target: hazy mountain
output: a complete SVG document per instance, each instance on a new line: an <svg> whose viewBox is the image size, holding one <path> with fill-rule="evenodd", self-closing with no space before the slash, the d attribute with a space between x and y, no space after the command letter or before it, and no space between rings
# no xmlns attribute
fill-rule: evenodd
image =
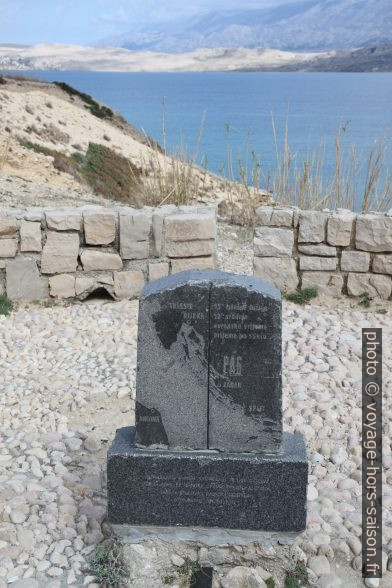
<svg viewBox="0 0 392 588"><path fill-rule="evenodd" d="M275 7L247 10L211 12L190 19L172 20L153 27L147 27L101 41L98 45L122 47L137 50L147 50L167 52L179 52L192 51L198 48L235 47L253 48L258 47L269 47L286 50L311 50L346 49L358 47L368 47L392 42L392 0L303 0Z"/></svg>

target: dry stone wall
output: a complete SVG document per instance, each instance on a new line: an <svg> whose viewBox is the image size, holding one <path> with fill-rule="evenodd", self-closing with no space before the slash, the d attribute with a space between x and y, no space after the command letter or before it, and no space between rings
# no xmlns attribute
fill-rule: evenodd
<svg viewBox="0 0 392 588"><path fill-rule="evenodd" d="M326 211L301 211L295 208L273 207L262 206L256 210L256 223L254 239L254 274L272 282L283 291L291 291L300 288L316 287L319 291L335 295L347 294L351 296L361 296L365 294L372 298L389 299L392 292L392 210L388 213L377 213L357 214L348 210Z"/></svg>
<svg viewBox="0 0 392 588"><path fill-rule="evenodd" d="M0 293L5 292L11 300L35 301L49 298L84 299L95 290L103 288L115 299L130 299L139 295L146 281L154 280L179 271L196 268L206 269L215 267L216 212L214 207L204 206L177 206L167 205L156 209L150 208L139 209L127 208L110 209L93 206L69 209L29 209L22 211L0 210Z"/></svg>

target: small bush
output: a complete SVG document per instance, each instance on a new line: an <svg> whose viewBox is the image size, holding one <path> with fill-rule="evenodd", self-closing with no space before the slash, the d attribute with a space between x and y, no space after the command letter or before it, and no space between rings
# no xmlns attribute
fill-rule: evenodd
<svg viewBox="0 0 392 588"><path fill-rule="evenodd" d="M178 568L177 572L179 577L180 583L181 588L189 588L192 578L196 572L201 569L199 563L195 561L190 560L189 558L185 558L184 564Z"/></svg>
<svg viewBox="0 0 392 588"><path fill-rule="evenodd" d="M298 304L303 305L309 302L313 298L317 297L318 293L317 289L313 288L307 288L303 289L298 289L297 291L285 294L284 297L287 300Z"/></svg>
<svg viewBox="0 0 392 588"><path fill-rule="evenodd" d="M107 543L99 545L92 554L90 561L90 567L89 572L96 578L100 585L109 588L116 588L120 586L123 578L128 574L128 570L122 558L122 554L120 544L115 541L111 541Z"/></svg>
<svg viewBox="0 0 392 588"><path fill-rule="evenodd" d="M0 76L0 85L4 85L8 83L7 82L3 76Z"/></svg>
<svg viewBox="0 0 392 588"><path fill-rule="evenodd" d="M271 577L265 581L267 588L274 588L276 587L275 580Z"/></svg>
<svg viewBox="0 0 392 588"><path fill-rule="evenodd" d="M130 160L118 154L106 146L90 143L82 166L82 170L85 178L94 191L101 194L106 197L113 198L117 200L128 202L132 199L132 194L136 192L139 186L139 179L141 172Z"/></svg>
<svg viewBox="0 0 392 588"><path fill-rule="evenodd" d="M95 116L102 119L112 119L114 115L113 111L109 108L105 106L102 106L88 94L81 92L77 90L71 86L63 82L54 82L54 84L60 88L65 92L71 97L77 97L81 99L85 104L85 108L89 110Z"/></svg>
<svg viewBox="0 0 392 588"><path fill-rule="evenodd" d="M361 299L360 297L359 304L360 304L365 308L370 308L371 304L371 300L367 294L365 293L366 294L362 294Z"/></svg>
<svg viewBox="0 0 392 588"><path fill-rule="evenodd" d="M284 583L285 588L300 588L308 585L309 578L307 570L304 564L299 562L293 571L287 573L285 580L285 585Z"/></svg>
<svg viewBox="0 0 392 588"><path fill-rule="evenodd" d="M139 191L141 171L129 160L105 146L89 142L89 146L85 156L81 153L73 153L70 157L60 152L23 139L18 139L21 145L38 153L53 157L53 165L57 170L71 175L81 183L87 183L95 192L105 197L137 205L137 195Z"/></svg>
<svg viewBox="0 0 392 588"><path fill-rule="evenodd" d="M5 315L5 316L9 315L13 307L12 301L4 294L0 294L0 315Z"/></svg>

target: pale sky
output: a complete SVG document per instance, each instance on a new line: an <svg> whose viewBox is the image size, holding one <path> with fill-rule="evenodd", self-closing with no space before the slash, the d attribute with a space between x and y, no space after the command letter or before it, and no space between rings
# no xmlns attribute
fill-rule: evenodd
<svg viewBox="0 0 392 588"><path fill-rule="evenodd" d="M212 10L259 8L270 5L286 4L294 0L195 0L188 2L181 0L0 0L0 44L7 43L29 44L55 42L60 43L91 44L104 37L124 33L134 28L160 21Z"/></svg>

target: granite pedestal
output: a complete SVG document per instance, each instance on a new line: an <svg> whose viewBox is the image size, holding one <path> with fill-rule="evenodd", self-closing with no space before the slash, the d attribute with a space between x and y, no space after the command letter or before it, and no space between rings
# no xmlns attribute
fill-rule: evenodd
<svg viewBox="0 0 392 588"><path fill-rule="evenodd" d="M294 532L303 530L306 525L307 460L304 442L301 436L284 433L281 454L232 453L211 451L175 451L135 448L135 428L127 427L118 430L114 441L108 453L108 518L114 524L214 527L256 530Z"/></svg>

